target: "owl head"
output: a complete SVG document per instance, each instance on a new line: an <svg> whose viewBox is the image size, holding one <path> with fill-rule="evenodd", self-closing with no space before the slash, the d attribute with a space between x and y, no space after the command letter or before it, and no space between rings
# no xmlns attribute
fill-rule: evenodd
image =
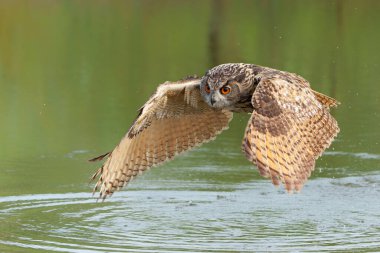
<svg viewBox="0 0 380 253"><path fill-rule="evenodd" d="M254 76L253 70L251 64L229 63L231 64L223 64L215 67L207 71L203 78L202 77L200 88L202 96L206 103L211 106L217 108L233 108L235 104L242 100L242 98L247 96L247 94L252 95L252 84Z"/></svg>

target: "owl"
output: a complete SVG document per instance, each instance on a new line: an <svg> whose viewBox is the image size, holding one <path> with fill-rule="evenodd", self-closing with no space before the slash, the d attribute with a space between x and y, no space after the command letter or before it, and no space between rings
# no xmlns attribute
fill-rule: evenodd
<svg viewBox="0 0 380 253"><path fill-rule="evenodd" d="M106 160L91 178L93 180L98 179L93 192L100 191L99 198L104 199L111 195L147 169L161 164L188 150L211 140L228 127L234 113L249 113L250 117L244 133L242 144L242 150L248 160L254 164L262 176L270 179L275 186L282 184L288 192L300 191L314 169L316 160L331 143L340 131L336 121L329 112L329 108L339 104L336 100L311 89L308 81L296 74L251 64L231 63L217 66L207 71L202 78L190 77L174 82L166 82L158 86L156 91L139 111L137 117L127 133L113 150L89 161Z"/></svg>

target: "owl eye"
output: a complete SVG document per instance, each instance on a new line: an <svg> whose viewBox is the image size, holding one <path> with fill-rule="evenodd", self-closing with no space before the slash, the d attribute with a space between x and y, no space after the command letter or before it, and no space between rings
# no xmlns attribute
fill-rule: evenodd
<svg viewBox="0 0 380 253"><path fill-rule="evenodd" d="M225 86L220 89L221 94L226 95L230 93L231 92L231 88L229 86Z"/></svg>
<svg viewBox="0 0 380 253"><path fill-rule="evenodd" d="M206 84L204 90L205 88L206 93L210 93L211 91L209 84Z"/></svg>

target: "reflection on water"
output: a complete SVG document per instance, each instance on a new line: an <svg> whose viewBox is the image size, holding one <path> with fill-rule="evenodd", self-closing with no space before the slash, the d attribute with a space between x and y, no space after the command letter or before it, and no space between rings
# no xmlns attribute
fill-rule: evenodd
<svg viewBox="0 0 380 253"><path fill-rule="evenodd" d="M261 251L299 251L328 252L339 250L365 252L380 248L380 242L372 239L380 237L378 204L374 203L380 193L380 177L378 176L350 177L336 180L322 179L310 181L302 194L285 194L264 181L254 181L237 185L235 191L147 190L133 190L121 192L103 203L97 203L85 193L48 194L2 197L0 203L2 223L7 229L2 235L0 242L6 250L13 246L26 248L76 252L167 252L209 252L232 251L244 252ZM24 216L34 217L24 221Z"/></svg>
<svg viewBox="0 0 380 253"><path fill-rule="evenodd" d="M379 185L380 135L379 56L380 34L378 30L380 1L292 1L206 1L49 1L45 0L25 1L0 1L0 252L38 252L42 250L64 252L186 252L325 251L380 252L380 220ZM89 164L86 160L113 149L135 118L137 110L153 92L158 84L168 80L177 80L192 74L202 75L209 67L226 62L248 62L298 73L306 78L314 89L337 98L342 104L331 112L340 124L341 132L332 146L317 162L316 168L301 194L288 195L272 186L269 181L262 178L239 150L248 116L235 115L229 129L214 141L177 158L172 162L145 173L129 185L127 190L117 193L103 204L92 199L88 179L99 164Z"/></svg>

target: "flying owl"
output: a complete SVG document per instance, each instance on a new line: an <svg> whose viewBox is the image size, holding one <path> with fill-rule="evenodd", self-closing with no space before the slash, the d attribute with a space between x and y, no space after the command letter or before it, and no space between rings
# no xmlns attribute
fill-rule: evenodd
<svg viewBox="0 0 380 253"><path fill-rule="evenodd" d="M228 127L234 113L250 113L251 116L246 127L242 144L242 150L248 160L256 165L261 175L270 179L276 187L282 183L288 192L299 191L307 180L315 166L315 161L330 144L340 130L336 121L329 112L329 108L340 104L334 99L312 90L307 80L296 74L251 64L233 63L220 65L208 70L202 78L191 77L175 82L166 82L158 86L156 91L139 111L137 117L127 133L118 145L110 152L90 160L97 161L107 158L105 162L92 177L92 181L99 177L93 192L100 191L100 198L104 199L118 190L144 171L172 159L177 155L211 140Z"/></svg>

